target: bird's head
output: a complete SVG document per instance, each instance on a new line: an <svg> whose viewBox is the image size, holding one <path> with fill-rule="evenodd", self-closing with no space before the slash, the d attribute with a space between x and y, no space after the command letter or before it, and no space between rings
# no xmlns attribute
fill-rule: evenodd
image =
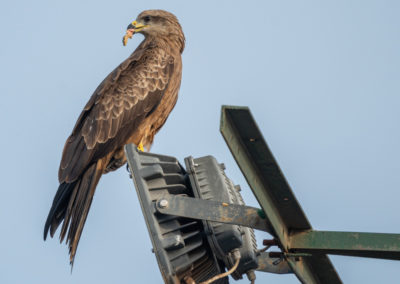
<svg viewBox="0 0 400 284"><path fill-rule="evenodd" d="M182 43L182 50L183 50L185 38L181 27L176 16L169 12L162 10L146 10L141 13L137 16L136 20L129 24L127 28L126 34L123 39L123 44L126 45L128 38L130 38L136 33L140 33L147 37L149 36L154 37L159 37L178 38Z"/></svg>

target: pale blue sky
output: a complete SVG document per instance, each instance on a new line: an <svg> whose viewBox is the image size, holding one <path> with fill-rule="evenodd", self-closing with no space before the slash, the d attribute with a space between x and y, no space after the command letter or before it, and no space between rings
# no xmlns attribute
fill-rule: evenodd
<svg viewBox="0 0 400 284"><path fill-rule="evenodd" d="M133 185L124 169L104 177L100 182L80 243L72 276L69 267L67 247L59 244L57 239L42 240L43 225L58 185L57 171L63 145L84 105L95 88L108 73L131 53L142 39L139 34L124 48L120 42L126 27L143 9L158 8L169 10L178 16L187 38L187 45L183 57L183 78L179 101L163 130L157 135L152 151L178 157L212 155L226 164L228 176L242 186L245 200L252 205L257 205L218 130L221 104L246 105L250 107L266 139L310 221L315 229L400 233L399 203L400 199L400 130L400 30L400 1L197 1L23 1L0 2L0 30L2 37L0 48L1 139L0 144L3 154L1 168L2 182L0 204L0 283L162 283ZM345 283L393 283L397 281L400 262L344 257L330 257ZM257 273L258 283L298 283L296 277ZM259 240L266 236L257 234Z"/></svg>

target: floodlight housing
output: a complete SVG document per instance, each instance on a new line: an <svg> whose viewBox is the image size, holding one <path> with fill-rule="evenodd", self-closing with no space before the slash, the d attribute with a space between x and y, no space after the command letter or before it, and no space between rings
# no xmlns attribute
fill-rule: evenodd
<svg viewBox="0 0 400 284"><path fill-rule="evenodd" d="M189 157L185 159L186 169L180 165L176 158L162 155L138 152L134 145L126 145L126 152L129 157L129 166L135 185L157 260L164 282L169 284L188 283L192 280L198 283L205 281L231 268L234 264L235 260L232 252L239 249L241 257L238 267L231 276L235 279L241 279L243 274L248 273L257 268L256 244L253 230L239 225L225 224L210 221L186 218L175 215L162 214L159 210L168 206L168 198L172 196L179 196L216 201L229 204L245 204L239 192L240 187L234 185L224 172L224 166L218 163L214 157L208 156L195 159ZM224 277L212 283L229 283L228 278Z"/></svg>

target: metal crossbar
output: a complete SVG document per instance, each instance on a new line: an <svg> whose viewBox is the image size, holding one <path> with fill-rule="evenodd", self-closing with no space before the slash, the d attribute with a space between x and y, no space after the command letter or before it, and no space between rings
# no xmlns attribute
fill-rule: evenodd
<svg viewBox="0 0 400 284"><path fill-rule="evenodd" d="M314 231L296 199L256 123L247 107L223 106L221 114L220 130L229 148L263 210L271 226L272 234L279 242L283 255L287 256L293 253L307 253L309 257L286 257L289 264L300 281L304 283L342 283L338 274L326 254L331 254L400 260L400 234L382 234L370 233Z"/></svg>

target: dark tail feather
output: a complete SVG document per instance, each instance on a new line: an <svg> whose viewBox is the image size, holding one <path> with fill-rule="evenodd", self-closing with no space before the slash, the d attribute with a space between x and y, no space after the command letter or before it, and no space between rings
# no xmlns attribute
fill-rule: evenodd
<svg viewBox="0 0 400 284"><path fill-rule="evenodd" d="M67 234L66 244L67 243L69 247L71 266L73 263L80 237L88 214L95 190L105 167L104 165L104 161L100 160L96 163L91 165L84 173L79 180L72 183L61 183L54 199L53 204L46 222L44 230L44 238L45 240L49 229L52 238L59 224L64 220L60 234L60 241L61 243Z"/></svg>
<svg viewBox="0 0 400 284"><path fill-rule="evenodd" d="M71 183L64 183L60 184L56 194L54 198L53 203L47 218L44 229L44 240L46 240L49 229L51 237L53 237L54 233L64 218L67 206L69 202L71 194L73 191L76 182Z"/></svg>

